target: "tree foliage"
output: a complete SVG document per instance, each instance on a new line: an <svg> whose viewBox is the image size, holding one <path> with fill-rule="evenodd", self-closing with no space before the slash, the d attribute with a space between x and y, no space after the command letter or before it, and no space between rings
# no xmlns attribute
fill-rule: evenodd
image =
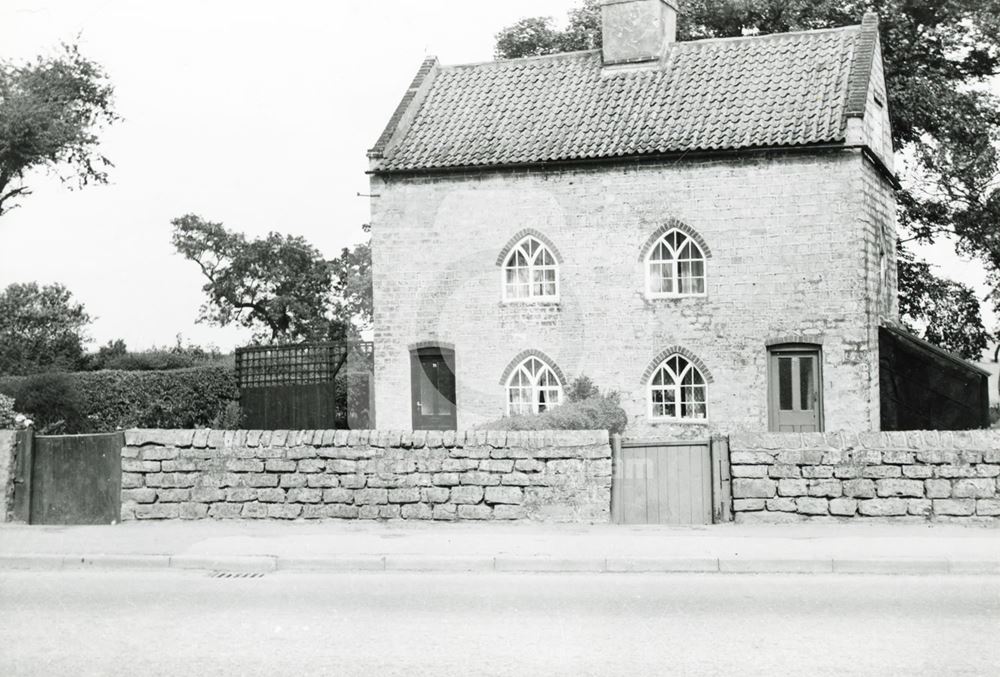
<svg viewBox="0 0 1000 677"><path fill-rule="evenodd" d="M942 235L954 238L958 252L983 262L994 290L1000 288L1000 159L997 148L1000 131L1000 105L987 90L988 81L1000 68L1000 0L685 0L678 22L678 40L684 40L826 28L859 23L865 11L878 12L893 139L902 166L899 214L903 242L930 243ZM496 53L499 59L600 46L600 4L587 0L571 13L576 30L554 31L549 23L518 23L498 33ZM900 274L900 292L913 298L938 299L946 286L954 297L959 287L919 274ZM954 308L930 301L907 306L931 329L954 320ZM970 312L962 318L979 323L973 328L977 335L983 332L981 318ZM569 38L583 33L596 45ZM992 301L1000 313L1000 293L993 291ZM533 32L522 29L530 25L546 27Z"/></svg>
<svg viewBox="0 0 1000 677"><path fill-rule="evenodd" d="M927 262L915 260L912 254L901 252L898 263L900 318L910 331L921 333L926 340L967 359L979 361L991 338L983 325L980 304L973 290L965 285L936 276ZM918 330L922 324L923 331Z"/></svg>
<svg viewBox="0 0 1000 677"><path fill-rule="evenodd" d="M0 374L28 374L56 370L72 370L80 363L86 338L83 331L91 321L82 304L75 302L70 291L60 284L40 286L35 282L10 284L0 295Z"/></svg>
<svg viewBox="0 0 1000 677"><path fill-rule="evenodd" d="M81 187L93 183L107 183L106 169L113 164L98 151L98 131L119 119L113 109L113 89L101 67L81 55L75 45L65 45L55 57L40 57L28 64L0 63L0 216L18 205L18 200L32 193L24 179L34 169L45 169L55 172L64 183Z"/></svg>
<svg viewBox="0 0 1000 677"><path fill-rule="evenodd" d="M519 21L496 34L495 56L499 59L508 59L542 55L563 52L593 49L601 46L601 13L599 0L583 0L582 5L569 11L566 29L558 29L553 26L553 20L548 17L529 17Z"/></svg>
<svg viewBox="0 0 1000 677"><path fill-rule="evenodd" d="M224 326L234 323L253 329L257 338L275 341L310 338L324 331L332 284L329 267L319 251L302 238L271 232L266 237L249 240L242 234L228 230L220 223L209 222L192 213L173 220L173 244L178 252L198 265L207 281L202 288L209 300L201 308L199 320Z"/></svg>
<svg viewBox="0 0 1000 677"><path fill-rule="evenodd" d="M271 232L266 237L250 240L242 234L228 230L220 223L209 222L196 215L190 214L173 220L173 243L178 252L198 265L207 281L203 287L208 299L201 309L199 320L223 326L236 323L254 330L256 339L277 342L311 339L316 340L349 338L371 325L372 311L371 256L368 242L343 251L339 258L327 262L319 251L303 238Z"/></svg>
<svg viewBox="0 0 1000 677"><path fill-rule="evenodd" d="M334 282L334 298L329 336L333 340L356 338L359 332L371 328L373 320L373 287L371 249L370 242L364 242L352 248L343 248L340 256L329 263Z"/></svg>

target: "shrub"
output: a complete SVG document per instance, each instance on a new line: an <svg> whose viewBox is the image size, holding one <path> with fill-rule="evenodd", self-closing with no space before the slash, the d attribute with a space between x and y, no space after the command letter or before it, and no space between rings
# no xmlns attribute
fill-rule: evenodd
<svg viewBox="0 0 1000 677"><path fill-rule="evenodd" d="M577 402L593 398L600 397L601 394L599 389L588 376L582 375L575 378L568 386L565 391L566 399L570 402Z"/></svg>
<svg viewBox="0 0 1000 677"><path fill-rule="evenodd" d="M16 415L15 406L15 399L9 395L0 394L0 429L10 429L14 427L14 420Z"/></svg>
<svg viewBox="0 0 1000 677"><path fill-rule="evenodd" d="M187 428L209 426L238 397L233 370L222 367L198 367L189 369L162 371L106 371L54 374L0 379L0 391L16 397L16 409L33 417L40 430L59 420L66 420L57 432L73 433L111 431L122 428L142 427L159 428Z"/></svg>
<svg viewBox="0 0 1000 677"><path fill-rule="evenodd" d="M229 430L238 430L244 428L243 417L239 402L235 400L231 400L223 407L211 422L210 426L212 429Z"/></svg>
<svg viewBox="0 0 1000 677"><path fill-rule="evenodd" d="M506 416L497 420L477 426L480 429L505 430L607 430L611 433L623 433L628 421L627 415L620 405L620 395L616 392L601 393L586 375L574 380L566 389L566 403L537 414Z"/></svg>
<svg viewBox="0 0 1000 677"><path fill-rule="evenodd" d="M989 412L990 423L992 428L996 429L1000 429L1000 404L996 404L991 406Z"/></svg>
<svg viewBox="0 0 1000 677"><path fill-rule="evenodd" d="M62 372L51 372L29 376L19 380L15 392L7 394L14 396L16 410L24 413L34 420L37 430L41 433L81 433L90 431L90 426L86 416L86 402L72 374Z"/></svg>
<svg viewBox="0 0 1000 677"><path fill-rule="evenodd" d="M98 430L138 427L159 428L188 428L209 426L238 395L233 370L220 367L196 367L196 368L165 371L103 371L75 374L77 382L87 404L87 417Z"/></svg>

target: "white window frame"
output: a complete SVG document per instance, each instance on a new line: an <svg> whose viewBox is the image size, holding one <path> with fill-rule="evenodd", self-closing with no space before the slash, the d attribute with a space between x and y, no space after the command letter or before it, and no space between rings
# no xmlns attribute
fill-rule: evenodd
<svg viewBox="0 0 1000 677"><path fill-rule="evenodd" d="M564 385L555 370L543 359L535 355L531 355L522 360L511 372L505 384L506 415L538 414L540 406L540 395L542 391L556 391L556 402L548 401L545 408L550 409L563 403L564 397ZM511 390L529 391L530 401L528 411L512 411ZM555 389L550 385L541 385L540 382L546 374L556 383ZM528 381L528 385L511 385L519 375L523 375ZM531 365L533 361L539 363L533 375Z"/></svg>
<svg viewBox="0 0 1000 677"><path fill-rule="evenodd" d="M672 353L659 363L650 376L646 390L648 414L651 421L665 421L689 423L708 423L708 382L704 374L693 361L680 353ZM701 388L704 398L704 416L682 416L682 389L686 387ZM653 395L655 391L673 391L676 416L659 415L655 411ZM665 370L668 376L672 377L672 385L653 385L657 375L661 370ZM683 386L683 379L691 370L701 378L701 383L693 386ZM679 358L682 362L682 367L678 375L668 363L675 358Z"/></svg>
<svg viewBox="0 0 1000 677"><path fill-rule="evenodd" d="M510 250L504 260L500 273L502 299L503 303L551 303L558 302L560 298L560 265L551 248L543 241L532 235L527 235L516 243ZM525 297L514 297L508 295L507 271L512 268L511 261L519 252L527 259L528 283L529 295ZM550 295L534 295L534 272L544 270L554 270L554 283L555 293ZM541 265L536 262L545 251L552 261L552 265ZM534 255L530 255L526 246L529 240L534 242L537 246Z"/></svg>
<svg viewBox="0 0 1000 677"><path fill-rule="evenodd" d="M645 291L647 298L672 298L703 297L707 296L708 266L708 260L703 249L696 239L686 232L678 228L671 228L656 239L648 251L644 260ZM687 243L691 244L699 257L695 259L683 259L683 261L701 261L703 272L701 276L703 283L703 290L699 292L680 293L679 256ZM653 291L653 280L652 269L654 265L663 265L662 261L654 264L653 257L661 243L673 253L674 257L670 263L672 276L671 276L673 292ZM676 233L682 238L679 242L679 246L675 249L666 240L672 233Z"/></svg>

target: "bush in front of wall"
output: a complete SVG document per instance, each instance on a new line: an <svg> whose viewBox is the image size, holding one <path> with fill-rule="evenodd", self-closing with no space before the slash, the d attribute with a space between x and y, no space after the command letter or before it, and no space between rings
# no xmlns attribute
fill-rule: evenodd
<svg viewBox="0 0 1000 677"><path fill-rule="evenodd" d="M212 366L162 371L128 371L108 370L92 372L50 373L31 376L0 379L0 391L16 398L15 409L32 417L39 431L62 433L102 432L130 428L189 428L209 426L229 409L238 396L233 369ZM233 420L231 412L227 421Z"/></svg>
<svg viewBox="0 0 1000 677"><path fill-rule="evenodd" d="M192 428L209 426L238 395L233 370L222 367L197 367L164 371L124 371L110 370L75 374L78 385L87 403L87 417L96 429L107 430L130 428Z"/></svg>
<svg viewBox="0 0 1000 677"><path fill-rule="evenodd" d="M620 405L620 395L616 392L601 393L587 376L579 376L565 388L565 402L538 414L520 414L507 416L476 426L482 430L608 430L610 434L623 433L628 421L627 415Z"/></svg>
<svg viewBox="0 0 1000 677"><path fill-rule="evenodd" d="M86 402L72 374L65 372L47 372L21 378L13 382L15 387L6 394L15 398L14 409L24 413L34 421L37 431L44 434L73 433L81 433L90 432L91 427L86 415Z"/></svg>

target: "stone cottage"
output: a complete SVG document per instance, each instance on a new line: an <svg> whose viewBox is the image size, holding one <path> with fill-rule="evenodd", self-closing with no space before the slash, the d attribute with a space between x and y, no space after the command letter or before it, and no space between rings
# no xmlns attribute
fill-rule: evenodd
<svg viewBox="0 0 1000 677"><path fill-rule="evenodd" d="M602 7L604 44L601 50L453 66L426 59L369 156L374 270L376 412L380 428L466 428L512 413L540 411L560 403L570 379L584 373L602 388L620 391L633 436L741 430L871 430L879 428L879 327L896 319L894 171L877 17L869 13L858 26L784 34L676 42L673 0L606 0Z"/></svg>

